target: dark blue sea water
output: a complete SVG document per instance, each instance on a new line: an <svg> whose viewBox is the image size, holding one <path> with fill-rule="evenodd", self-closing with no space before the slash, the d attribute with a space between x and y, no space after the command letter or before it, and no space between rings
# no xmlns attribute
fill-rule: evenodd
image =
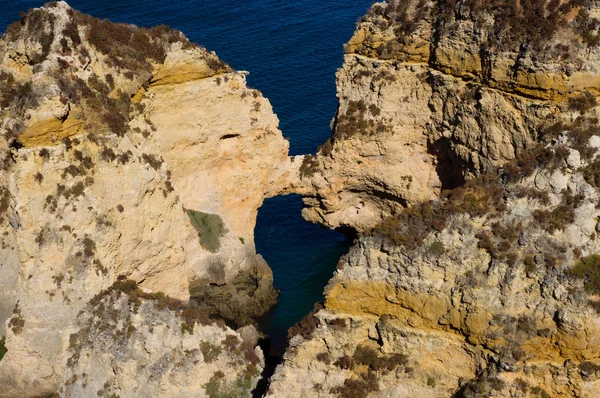
<svg viewBox="0 0 600 398"><path fill-rule="evenodd" d="M330 136L329 124L335 113L337 102L335 95L335 72L342 62L342 46L351 36L357 19L366 12L373 0L313 0L295 1L261 0L232 1L176 0L71 0L70 5L79 10L97 17L144 26L166 24L184 32L189 39L214 51L226 62L236 69L250 71L248 78L249 85L262 91L271 102L281 122L280 127L284 135L290 138L292 154L311 153ZM302 205L299 196L268 199L260 210L255 234L257 250L264 256L274 272L276 288L281 289L280 301L275 310L262 325L265 332L273 336L276 344L281 345L287 329L312 309L314 303L321 300L323 287L331 276L339 258L347 249L348 243L344 235L304 222L300 215ZM4 30L9 23L18 19L19 11L42 5L42 1L0 1L0 30Z"/></svg>

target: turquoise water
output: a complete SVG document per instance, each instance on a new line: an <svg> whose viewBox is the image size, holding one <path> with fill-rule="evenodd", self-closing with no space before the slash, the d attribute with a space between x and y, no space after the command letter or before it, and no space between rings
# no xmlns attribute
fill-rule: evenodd
<svg viewBox="0 0 600 398"><path fill-rule="evenodd" d="M291 143L291 154L313 153L330 135L329 124L336 111L335 82L335 71L342 63L342 45L351 37L356 21L370 6L371 0L336 1L318 0L287 2L273 0L221 1L182 0L172 1L147 0L74 0L69 2L74 8L97 17L145 26L165 24L183 31L189 39L214 51L235 69L251 71L248 77L249 86L259 89L271 102L281 122L280 127ZM278 352L284 343L286 330L312 309L314 303L322 299L322 290L332 274L340 255L347 250L349 243L343 235L303 221L300 215L302 205L299 196L268 199L260 210L255 232L257 251L263 255L273 270L276 288L281 290L280 301L275 310L262 324L264 331L272 336ZM3 31L9 23L18 19L19 11L40 6L44 2L24 0L20 1L0 1L0 27Z"/></svg>

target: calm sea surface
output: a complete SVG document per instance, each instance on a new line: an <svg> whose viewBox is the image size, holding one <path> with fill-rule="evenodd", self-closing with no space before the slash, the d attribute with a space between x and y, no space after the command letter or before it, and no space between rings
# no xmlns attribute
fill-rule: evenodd
<svg viewBox="0 0 600 398"><path fill-rule="evenodd" d="M270 100L281 122L280 128L291 143L291 154L313 153L330 135L329 124L335 113L337 102L335 95L335 72L342 62L342 45L351 37L356 21L370 6L372 0L322 0L288 1L269 0L223 1L179 0L174 1L154 0L73 0L68 3L79 10L97 17L144 26L166 24L184 32L189 39L217 53L221 58L235 69L250 71L248 85L258 89ZM264 332L273 336L275 345L282 345L287 329L312 309L314 303L322 299L323 288L334 271L338 259L349 247L344 235L304 222L300 215L302 205L299 196L268 199L260 210L255 235L257 249L264 257L274 271L276 288L281 289L280 301L274 312L263 323ZM43 5L42 1L0 1L0 28L3 32L7 25L18 18L19 11Z"/></svg>

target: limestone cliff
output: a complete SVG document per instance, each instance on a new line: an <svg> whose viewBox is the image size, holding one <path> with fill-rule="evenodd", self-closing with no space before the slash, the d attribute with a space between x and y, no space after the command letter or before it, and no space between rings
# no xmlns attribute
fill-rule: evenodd
<svg viewBox="0 0 600 398"><path fill-rule="evenodd" d="M9 27L0 42L0 156L3 165L0 175L1 204L0 333L6 336L7 355L0 361L0 396L39 396L56 393L62 383L65 396L83 396L107 382L111 387L102 391L130 397L128 379L121 372L136 372L136 382L144 383L141 375L164 362L176 361L169 379L155 380L137 390L152 396L159 388L203 397L213 366L198 353L198 339L215 343L236 333L229 329L189 325L191 337L177 330L178 319L188 311L219 316L243 324L266 312L276 301L270 268L255 251L253 232L257 210L265 198L285 191L296 174L270 104L258 91L247 88L244 72L235 72L210 52L189 42L182 34L163 26L149 29L97 20L73 10L65 2L53 2L31 11ZM122 278L137 282L145 294L162 294L185 303L180 307L155 308L143 303L138 315L130 315L119 296L90 306L90 300ZM138 331L124 329L129 341L106 339L98 328L106 316L115 317L107 326L121 332L125 321ZM152 347L141 345L136 337L152 328L162 334ZM89 330L91 345L80 344L81 353L73 353L73 336L81 335L82 330ZM215 383L233 384L243 361ZM244 395L256 381L255 375L241 380L247 384ZM251 365L260 373L261 359ZM74 355L82 360L67 362ZM144 372L134 367L146 364ZM95 318L87 313L98 310ZM195 384L181 387L192 379Z"/></svg>
<svg viewBox="0 0 600 398"><path fill-rule="evenodd" d="M409 205L437 197L442 190L456 187L468 179L512 159L538 139L542 125L562 111L561 105L571 96L595 93L598 87L597 65L600 57L595 34L597 8L582 8L579 1L556 2L528 1L520 8L514 1L490 6L489 2L444 0L440 1L415 1L377 3L358 24L355 34L347 45L344 64L337 74L338 111L333 123L333 137L307 165L306 181L312 188L307 190L305 218L333 227L349 227L360 230L370 229L387 215L394 214Z"/></svg>
<svg viewBox="0 0 600 398"><path fill-rule="evenodd" d="M594 2L529 1L492 3L442 0L379 2L359 24L337 78L340 104L333 126L333 137L314 158L308 157L301 168L306 186L305 217L332 227L351 227L360 235L325 290L325 304L290 330L290 347L271 381L269 395L275 397L593 397L600 396L599 237L599 138L597 88L597 10Z"/></svg>

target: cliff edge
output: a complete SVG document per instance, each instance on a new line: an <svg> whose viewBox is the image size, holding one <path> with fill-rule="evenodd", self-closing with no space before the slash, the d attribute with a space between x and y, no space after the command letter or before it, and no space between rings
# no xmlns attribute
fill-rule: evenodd
<svg viewBox="0 0 600 398"><path fill-rule="evenodd" d="M333 136L313 158L307 156L302 169L306 190L304 217L331 227L358 230L358 238L327 285L324 304L290 330L290 347L272 378L269 394L274 397L589 397L600 396L598 284L599 245L598 124L598 11L596 2L561 1L480 2L414 0L376 3L358 24L337 77L339 108L333 123Z"/></svg>
<svg viewBox="0 0 600 398"><path fill-rule="evenodd" d="M334 228L347 227L361 231L368 230L388 215L395 214L410 205L438 197L442 190L451 189L512 159L539 140L542 130L561 119L565 104L573 97L596 97L599 88L597 66L600 55L596 40L597 9L592 1L585 8L582 1L551 2L528 1L520 5L511 1L499 2L423 1L376 3L359 22L355 33L346 46L344 63L337 73L338 112L332 123L333 137L321 147L316 158L305 161L306 199L305 218Z"/></svg>
<svg viewBox="0 0 600 398"><path fill-rule="evenodd" d="M220 346L220 340L229 339L235 364L227 375L216 374L213 386L241 382L239 394L248 395L263 366L262 353L243 355L255 349L238 350L242 336L223 325L221 329L200 322L214 316L245 325L265 313L277 301L270 269L255 249L253 235L257 211L265 198L285 192L296 172L269 102L258 91L247 88L244 73L233 70L212 53L188 41L183 34L163 26L148 29L91 18L72 9L64 2L52 2L30 11L9 27L0 41L0 177L1 205L0 327L8 352L0 362L1 396L38 396L57 393L60 386L65 396L95 395L101 382L107 395L131 396L163 394L205 396L214 366L208 356L218 357L200 342ZM140 287L128 289L129 301L113 291L121 281L130 281ZM153 305L145 302L158 299L175 300L179 305ZM167 373L163 370L175 360L177 366ZM111 372L114 367L128 373L124 376ZM245 376L240 373L247 364L253 366ZM128 367L133 361L146 370ZM109 291L109 298L101 299L97 295ZM137 305L140 309L134 316L129 313Z"/></svg>

